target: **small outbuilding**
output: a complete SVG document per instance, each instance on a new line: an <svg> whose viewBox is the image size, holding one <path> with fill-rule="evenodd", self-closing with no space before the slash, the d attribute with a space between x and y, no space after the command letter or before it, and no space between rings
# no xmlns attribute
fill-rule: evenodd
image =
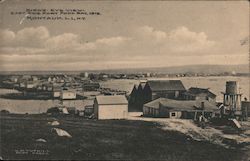
<svg viewBox="0 0 250 161"><path fill-rule="evenodd" d="M96 96L95 100L94 101L94 112L95 118L100 119L126 119L128 115L128 102L125 96L123 95L115 95L111 96Z"/></svg>

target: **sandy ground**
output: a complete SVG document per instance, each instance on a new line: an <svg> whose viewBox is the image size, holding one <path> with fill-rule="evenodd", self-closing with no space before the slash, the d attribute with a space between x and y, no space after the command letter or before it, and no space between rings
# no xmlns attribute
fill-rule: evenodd
<svg viewBox="0 0 250 161"><path fill-rule="evenodd" d="M131 112L133 113L129 113L129 115L128 119L131 120L140 120L147 121L156 122L162 125L162 129L165 130L177 131L191 137L192 139L200 141L204 140L216 144L226 147L230 147L225 143L222 141L229 140L230 140L238 144L244 143L245 144L250 145L250 126L250 122L243 122L242 125L249 127L249 129L248 129L241 134L224 134L221 130L213 128L208 126L204 129L201 128L194 124L192 120L177 119L159 118L139 117L143 114L140 112Z"/></svg>

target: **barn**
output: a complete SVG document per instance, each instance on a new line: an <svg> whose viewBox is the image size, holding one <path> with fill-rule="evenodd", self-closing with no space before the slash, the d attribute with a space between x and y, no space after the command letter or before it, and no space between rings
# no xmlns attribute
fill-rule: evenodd
<svg viewBox="0 0 250 161"><path fill-rule="evenodd" d="M95 118L100 119L126 119L128 114L128 102L125 96L123 95L115 95L111 96L96 96L96 97L94 101L94 112Z"/></svg>
<svg viewBox="0 0 250 161"><path fill-rule="evenodd" d="M146 103L161 97L165 98L174 99L180 99L181 96L186 90L181 80L148 80L143 90L144 99L145 103Z"/></svg>
<svg viewBox="0 0 250 161"><path fill-rule="evenodd" d="M162 97L162 98L177 99L182 99L182 94L187 91L186 90L181 80L149 80L146 82L141 82L137 88L138 89L134 88L130 96L130 100L133 100L133 104L130 104L130 110L132 108L138 111L142 111L143 110L143 106L144 104L159 98ZM136 91L136 95L134 94L135 89Z"/></svg>

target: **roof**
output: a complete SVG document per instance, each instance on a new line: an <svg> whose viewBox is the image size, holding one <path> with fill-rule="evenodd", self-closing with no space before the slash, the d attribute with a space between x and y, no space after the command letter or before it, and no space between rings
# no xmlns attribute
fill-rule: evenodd
<svg viewBox="0 0 250 161"><path fill-rule="evenodd" d="M137 85L135 84L133 88L137 90L139 85Z"/></svg>
<svg viewBox="0 0 250 161"><path fill-rule="evenodd" d="M125 96L123 95L115 95L111 96L96 96L97 103L100 105L113 105L120 104L118 105L123 104L128 104L128 102Z"/></svg>
<svg viewBox="0 0 250 161"><path fill-rule="evenodd" d="M184 86L181 81L182 80L151 80L147 82L147 83L153 92L154 91L173 91L177 90L180 91L184 91L186 90Z"/></svg>
<svg viewBox="0 0 250 161"><path fill-rule="evenodd" d="M138 85L134 85L134 86L130 94L133 95L133 94L137 93L138 89Z"/></svg>
<svg viewBox="0 0 250 161"><path fill-rule="evenodd" d="M60 91L63 93L76 93L76 90L72 89L64 89Z"/></svg>
<svg viewBox="0 0 250 161"><path fill-rule="evenodd" d="M191 87L191 89L190 87L186 93L187 94L198 96L198 95L202 95L206 96L213 97L213 98L217 96L213 93L207 88L203 88Z"/></svg>
<svg viewBox="0 0 250 161"><path fill-rule="evenodd" d="M57 85L59 86L55 85L57 86L53 86L53 91L61 91L61 86Z"/></svg>
<svg viewBox="0 0 250 161"><path fill-rule="evenodd" d="M139 89L143 90L146 84L146 82L140 82L140 83L137 89L141 88Z"/></svg>
<svg viewBox="0 0 250 161"><path fill-rule="evenodd" d="M161 107L159 106L173 110L182 111L189 110L200 110L202 102L204 102L204 110L209 111L213 111L218 109L218 107L214 104L213 104L206 100L203 101L199 100L176 100L164 98L160 98L143 105L146 107L156 108L157 109Z"/></svg>

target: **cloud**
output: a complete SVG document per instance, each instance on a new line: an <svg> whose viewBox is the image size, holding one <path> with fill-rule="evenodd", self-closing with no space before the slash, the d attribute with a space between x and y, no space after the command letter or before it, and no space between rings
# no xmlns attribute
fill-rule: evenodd
<svg viewBox="0 0 250 161"><path fill-rule="evenodd" d="M162 31L154 29L153 27L147 26L138 27L135 31L130 37L120 36L101 38L91 42L87 42L79 35L71 33L65 33L55 36L51 36L47 28L43 26L26 28L16 32L16 33L7 29L8 30L1 30L1 37L3 37L3 42L2 46L6 47L13 48L12 50L8 49L2 50L1 54L13 54L12 51L16 54L18 54L18 49L20 52L19 54L29 55L30 54L42 54L41 51L44 51L45 56L51 52L54 54L66 54L70 52L77 54L81 54L88 51L93 51L93 53L103 52L107 52L107 54L118 54L124 52L129 55L136 53L140 55L149 55L153 53L161 55L163 53L174 53L182 55L191 54L197 54L197 52L211 47L216 43L212 41L207 39L207 36L204 32L198 33L190 31L187 27L180 27L169 32L169 33ZM35 52L36 48L40 52Z"/></svg>
<svg viewBox="0 0 250 161"><path fill-rule="evenodd" d="M143 27L139 27L137 30L137 34L139 38L146 38L147 40L151 40L152 42L152 40L157 42L164 41L165 38L166 40L167 34L164 32L159 30L155 30L153 27L147 26L141 26Z"/></svg>
<svg viewBox="0 0 250 161"><path fill-rule="evenodd" d="M131 39L129 38L127 38L119 36L118 37L104 38L96 40L97 45L98 44L102 44L110 46L116 46L120 45L120 44L125 42L126 41Z"/></svg>
<svg viewBox="0 0 250 161"><path fill-rule="evenodd" d="M0 30L0 35L1 41L0 45L2 46L7 45L11 43L12 43L15 38L15 33L14 32L9 30L10 29L6 29L4 30Z"/></svg>
<svg viewBox="0 0 250 161"><path fill-rule="evenodd" d="M45 27L41 26L36 28L32 27L28 28L24 28L24 29L17 32L16 35L16 39L15 37L16 42L14 42L15 44L15 46L32 47L43 47L43 45L44 41L48 39L50 35L48 29Z"/></svg>
<svg viewBox="0 0 250 161"><path fill-rule="evenodd" d="M0 55L19 55L23 56L30 55L44 55L44 52L45 54L47 50L42 48L38 48L24 47L14 47L16 48L10 47L4 47L0 48Z"/></svg>
<svg viewBox="0 0 250 161"><path fill-rule="evenodd" d="M203 32L198 33L190 31L188 28L184 27L180 27L170 32L169 37L169 41L171 44L171 48L173 51L182 52L189 52L207 49L211 47L215 44L215 42L207 39L207 35Z"/></svg>
<svg viewBox="0 0 250 161"><path fill-rule="evenodd" d="M45 45L48 49L62 49L71 48L71 49L79 46L80 44L80 40L78 36L74 34L70 33L64 33L64 34L52 37L46 40Z"/></svg>
<svg viewBox="0 0 250 161"><path fill-rule="evenodd" d="M157 30L152 27L146 26L142 26L144 27L139 27L136 34L136 40L141 43L140 46L147 46L157 52L174 53L180 55L194 55L199 54L200 51L205 51L210 48L214 46L216 44L214 41L208 40L207 35L203 32L198 33L196 32L191 31L186 27L182 26L172 30L168 32Z"/></svg>
<svg viewBox="0 0 250 161"><path fill-rule="evenodd" d="M220 43L210 40L205 32L194 32L184 26L173 29L167 32L148 26L140 26L126 35L120 35L109 37L102 37L89 42L81 35L73 33L65 33L53 36L51 35L46 27L41 26L39 27L33 27L25 28L16 32L12 31L8 29L0 30L0 36L3 40L0 50L0 58L4 63L2 66L13 69L15 68L20 69L20 67L33 69L37 64L37 68L43 69L51 68L56 69L56 67L64 69L75 69L84 68L93 69L100 68L104 65L111 68L124 67L162 66L187 64L194 63L201 63L208 64L219 63L218 60L223 63L223 57L226 53L223 53L225 46L219 45ZM227 53L229 56L225 59L231 60L237 56L236 52ZM242 56L238 60L238 62L245 63Z"/></svg>
<svg viewBox="0 0 250 161"><path fill-rule="evenodd" d="M36 28L33 27L25 28L15 33L15 32L8 30L10 29L1 30L0 33L0 37L2 37L3 41L3 43L1 43L1 46L16 47L43 47L43 45L44 41L48 39L50 35L48 29L45 27L41 26Z"/></svg>

